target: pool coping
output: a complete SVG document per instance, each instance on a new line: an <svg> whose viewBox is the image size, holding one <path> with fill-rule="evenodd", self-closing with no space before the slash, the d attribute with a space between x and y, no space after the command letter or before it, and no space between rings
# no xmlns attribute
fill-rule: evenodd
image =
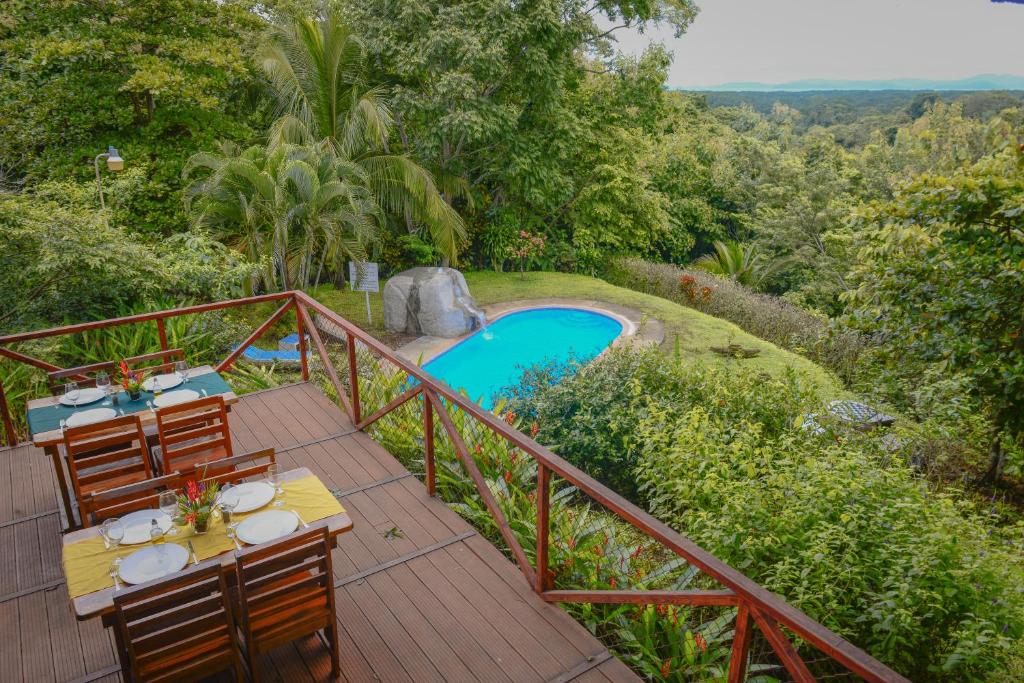
<svg viewBox="0 0 1024 683"><path fill-rule="evenodd" d="M660 322L635 309L601 301L564 298L539 298L496 303L481 307L489 324L509 314L528 310L550 308L570 308L590 311L610 317L620 323L622 331L607 348L613 348L624 345L660 345L664 339L664 327ZM396 353L413 363L424 365L478 332L474 330L458 337L450 338L422 336L396 349Z"/></svg>

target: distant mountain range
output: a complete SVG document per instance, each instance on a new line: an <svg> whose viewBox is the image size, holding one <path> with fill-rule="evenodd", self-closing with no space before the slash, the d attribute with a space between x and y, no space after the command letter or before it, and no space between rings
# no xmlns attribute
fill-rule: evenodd
<svg viewBox="0 0 1024 683"><path fill-rule="evenodd" d="M715 86L695 88L677 88L681 90L694 91L721 92L733 91L764 92L807 91L883 91L887 90L912 91L916 90L933 91L1024 90L1024 76L1004 74L984 74L956 80L937 80L908 78L879 80L853 80L807 79L775 84L755 82L732 82Z"/></svg>

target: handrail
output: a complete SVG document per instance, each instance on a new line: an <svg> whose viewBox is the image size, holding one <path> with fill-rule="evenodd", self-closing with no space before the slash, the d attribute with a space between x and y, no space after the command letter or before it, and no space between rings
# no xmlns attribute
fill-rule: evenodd
<svg viewBox="0 0 1024 683"><path fill-rule="evenodd" d="M808 680L808 672L780 625L869 682L908 681L886 666L690 540L483 408L471 401L302 291L289 291L8 335L0 337L0 354L37 367L48 364L3 347L23 341L218 310L250 304L289 299L272 317L278 320L290 306L295 308L300 345L305 347L304 333L309 334L342 406L357 425L366 426L418 394L423 397L427 482L428 493L434 493L433 413L437 414L521 569L533 590L546 600L554 602L621 602L643 604L722 604L739 605L728 680L738 680L743 674L742 654L749 643L750 621L756 623L791 674L798 680ZM494 501L486 499L489 492L444 404L453 405L538 462L538 482L546 492L550 474L557 474L589 497L719 582L726 591L555 591L546 586L546 551L537 555L543 562L535 573ZM357 413L358 380L353 348L356 340L392 363L418 383L417 391L409 390L361 422ZM309 312L314 311L344 332L349 351L348 369L353 402L346 393ZM9 442L12 438L8 407L0 382L0 406ZM538 494L538 521L547 524L546 505ZM547 529L539 530L538 537L546 539ZM222 365L230 365L231 356ZM262 331L271 326L264 322Z"/></svg>
<svg viewBox="0 0 1024 683"><path fill-rule="evenodd" d="M549 469L638 529L646 533L738 595L741 600L753 606L752 615L770 619L770 623L777 622L827 655L868 681L887 682L908 680L791 605L699 546L691 540L649 514L527 436L438 380L418 366L396 354L387 346L303 292L296 290L295 295L304 305L384 357L423 385L428 395L433 394L451 403L536 460L539 465Z"/></svg>

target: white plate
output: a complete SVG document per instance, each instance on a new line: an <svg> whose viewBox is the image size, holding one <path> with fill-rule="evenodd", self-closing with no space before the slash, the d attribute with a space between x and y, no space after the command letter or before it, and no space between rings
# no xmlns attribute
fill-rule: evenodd
<svg viewBox="0 0 1024 683"><path fill-rule="evenodd" d="M172 520L167 514L159 510L139 510L125 515L119 519L125 529L125 533L121 543L127 545L145 543L150 541L150 529L152 520L156 519L159 527L165 533L171 528Z"/></svg>
<svg viewBox="0 0 1024 683"><path fill-rule="evenodd" d="M68 419L66 423L68 427L76 427L95 423L114 418L118 415L113 409L107 408L97 408L73 413Z"/></svg>
<svg viewBox="0 0 1024 683"><path fill-rule="evenodd" d="M185 567L189 559L189 553L185 548L173 543L164 543L158 545L145 547L124 558L119 566L119 575L124 582L130 584L139 584L161 578L179 571Z"/></svg>
<svg viewBox="0 0 1024 683"><path fill-rule="evenodd" d="M241 483L229 489L228 495L237 497L239 501L233 512L238 513L244 513L259 509L270 503L274 496L274 488L266 482L257 481Z"/></svg>
<svg viewBox="0 0 1024 683"><path fill-rule="evenodd" d="M87 387L72 392L70 396L66 395L60 397L59 402L64 405L71 407L85 405L95 402L104 398L105 394L103 390L97 388Z"/></svg>
<svg viewBox="0 0 1024 683"><path fill-rule="evenodd" d="M253 515L247 518L238 525L236 532L238 538L246 544L253 545L268 542L292 533L298 528L298 520L295 514L290 511L271 509Z"/></svg>
<svg viewBox="0 0 1024 683"><path fill-rule="evenodd" d="M187 389L172 391L164 393L154 398L153 403L158 407L164 407L176 405L195 400L199 398L199 393L195 391Z"/></svg>
<svg viewBox="0 0 1024 683"><path fill-rule="evenodd" d="M143 381L143 388L147 391L152 392L156 382L158 382L162 392L175 387L182 383L182 379L174 373L151 376Z"/></svg>

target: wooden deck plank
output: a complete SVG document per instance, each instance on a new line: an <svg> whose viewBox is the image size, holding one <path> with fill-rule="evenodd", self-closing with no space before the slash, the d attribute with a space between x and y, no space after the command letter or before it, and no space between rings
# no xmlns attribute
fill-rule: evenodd
<svg viewBox="0 0 1024 683"><path fill-rule="evenodd" d="M440 500L428 496L422 483L366 434L352 431L351 421L312 385L305 382L242 396L228 418L239 452L269 445L279 449L281 465L310 467L330 489L349 492L341 500L356 525L333 552L337 580L373 571L336 589L343 680L430 681L451 680L544 681L566 676L604 648L559 608L539 600L511 562L480 536L464 537L472 528ZM0 604L0 632L18 635L0 640L0 667L5 679L31 681L122 680L117 674L104 674L117 662L111 634L98 621L75 622L64 586L52 582L61 578L59 523L51 461L40 450L26 446L0 452L0 595L16 596ZM275 650L263 660L262 681L326 680L330 666L329 653L319 639L310 637ZM610 660L585 671L586 680L637 679L620 661Z"/></svg>

